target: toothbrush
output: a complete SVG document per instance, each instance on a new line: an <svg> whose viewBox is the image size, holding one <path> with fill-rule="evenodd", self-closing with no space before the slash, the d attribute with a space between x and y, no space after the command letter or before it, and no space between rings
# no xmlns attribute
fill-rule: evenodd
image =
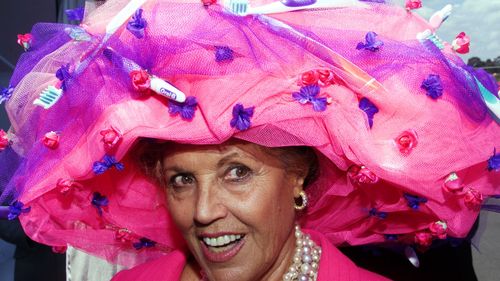
<svg viewBox="0 0 500 281"><path fill-rule="evenodd" d="M429 24L430 24L433 30L437 30L446 19L451 15L453 8L452 4L448 4L442 9L438 11L431 16L429 20Z"/></svg>
<svg viewBox="0 0 500 281"><path fill-rule="evenodd" d="M186 101L186 95L181 91L171 84L164 80L160 78L150 74L150 89L156 93L169 99L182 103ZM114 50L108 47L103 52L104 56L113 63L116 67L121 69L128 74L134 70L138 70L142 69L137 63L116 53Z"/></svg>
<svg viewBox="0 0 500 281"><path fill-rule="evenodd" d="M360 7L365 8L369 7L367 4L361 3L357 0L283 0L256 7L251 7L249 4L249 0L226 0L224 3L224 7L232 13L240 16L244 16L254 14L269 14L286 12L299 10L323 8L332 8L355 7Z"/></svg>
<svg viewBox="0 0 500 281"><path fill-rule="evenodd" d="M36 105L41 106L45 109L48 109L54 105L61 97L63 92L62 89L59 89L53 86L48 86L46 89L41 92L38 98L34 100L33 104Z"/></svg>

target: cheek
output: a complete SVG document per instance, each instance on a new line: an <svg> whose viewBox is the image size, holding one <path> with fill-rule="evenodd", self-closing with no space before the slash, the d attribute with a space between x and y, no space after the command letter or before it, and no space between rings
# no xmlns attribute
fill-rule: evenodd
<svg viewBox="0 0 500 281"><path fill-rule="evenodd" d="M167 193L166 198L167 196L167 203L169 212L171 217L176 225L184 235L192 224L192 221L194 209L193 204L187 200L180 200L176 199L171 195Z"/></svg>

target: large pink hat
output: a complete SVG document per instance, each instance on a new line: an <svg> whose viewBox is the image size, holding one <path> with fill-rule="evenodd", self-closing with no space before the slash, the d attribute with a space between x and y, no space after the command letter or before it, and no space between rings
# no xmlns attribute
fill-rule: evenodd
<svg viewBox="0 0 500 281"><path fill-rule="evenodd" d="M466 66L451 46L434 35L439 24L428 22L407 10L377 1L327 1L330 6L316 6L326 1L282 1L275 4L259 14L250 14L257 7L234 1L210 5L213 1L180 1L110 0L93 11L87 10L82 25L36 24L30 35L20 39L27 51L21 58L11 80L12 88L3 92L12 125L0 154L5 167L0 178L4 191L1 199L11 202L8 217L19 217L27 234L36 241L55 246L70 245L124 264L138 263L184 245L168 213L163 193L141 170L131 151L136 142L161 140L194 144L219 144L233 137L269 147L310 146L319 154L320 177L306 189L310 203L300 218L303 227L320 231L336 244L366 244L392 240L424 246L432 240L466 236L477 216L482 202L490 196L500 194L499 156L496 152L499 136L497 87L487 75ZM272 13L280 4L282 11L300 9L292 12Z"/></svg>

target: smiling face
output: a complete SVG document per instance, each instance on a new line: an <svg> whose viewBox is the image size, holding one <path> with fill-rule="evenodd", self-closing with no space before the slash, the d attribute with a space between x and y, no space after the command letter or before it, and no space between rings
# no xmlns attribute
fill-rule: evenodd
<svg viewBox="0 0 500 281"><path fill-rule="evenodd" d="M293 255L295 238L293 229L295 213L294 206L294 198L302 189L303 178L296 173L286 172L283 161L265 152L263 147L249 143L236 143L216 146L196 146L176 144L167 151L163 160L163 176L167 185L167 198L170 214L183 235L195 259L211 280L280 280L289 266Z"/></svg>

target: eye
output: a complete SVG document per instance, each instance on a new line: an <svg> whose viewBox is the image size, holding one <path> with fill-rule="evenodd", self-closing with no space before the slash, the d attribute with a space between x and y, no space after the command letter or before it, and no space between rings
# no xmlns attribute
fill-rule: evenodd
<svg viewBox="0 0 500 281"><path fill-rule="evenodd" d="M189 174L177 174L173 176L171 176L169 181L169 185L175 188L183 187L191 185L195 183L195 179L193 175Z"/></svg>
<svg viewBox="0 0 500 281"><path fill-rule="evenodd" d="M252 170L246 166L242 165L238 165L236 166L230 167L227 171L224 177L225 180L231 181L235 181L237 182L242 181L248 178L252 174Z"/></svg>

